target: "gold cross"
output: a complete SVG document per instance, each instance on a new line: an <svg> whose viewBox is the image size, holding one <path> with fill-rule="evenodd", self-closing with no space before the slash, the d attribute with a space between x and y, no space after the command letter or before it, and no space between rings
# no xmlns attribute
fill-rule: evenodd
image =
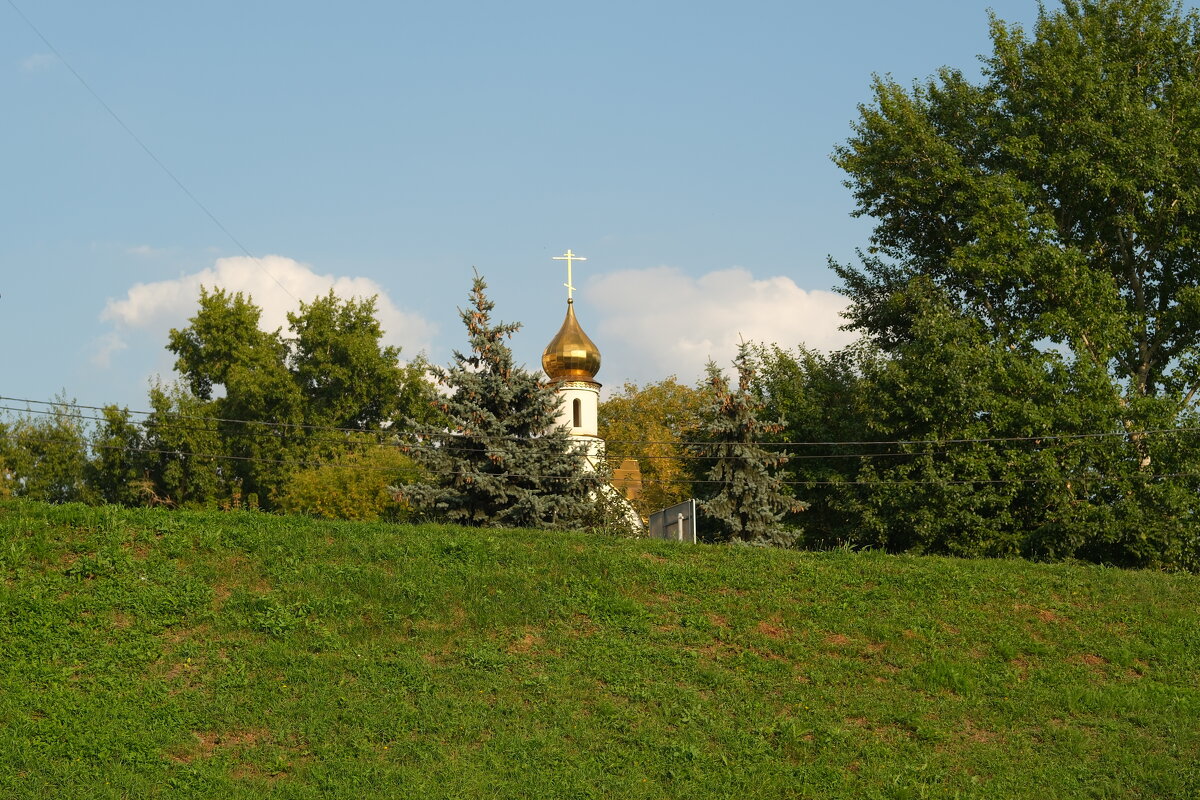
<svg viewBox="0 0 1200 800"><path fill-rule="evenodd" d="M575 255L569 248L564 255L553 257L553 260L563 260L567 261L568 274L567 279L567 283L563 285L568 289L568 301L573 303L573 292L576 290L572 283L572 262L575 260L584 261L588 259Z"/></svg>

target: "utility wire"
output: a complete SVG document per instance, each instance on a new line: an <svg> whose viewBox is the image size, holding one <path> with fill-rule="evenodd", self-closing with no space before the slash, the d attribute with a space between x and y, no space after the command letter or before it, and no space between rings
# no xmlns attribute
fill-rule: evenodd
<svg viewBox="0 0 1200 800"><path fill-rule="evenodd" d="M931 485L946 486L1016 485L1059 484L1070 480L1083 484L1135 477L1143 481L1160 480L1170 478L1187 478L1200 479L1200 474L1185 472L1138 474L1112 476L1100 473L1073 474L1051 479L1039 478L998 478L958 479L944 478L865 480L779 480L778 485L810 488L820 486L849 486L882 487ZM175 458L264 464L308 468L316 467L375 472L396 472L394 468L320 460L283 459L215 453L199 453L177 449L142 447L97 442L94 447L111 451L171 456ZM641 484L729 485L740 482L736 480L698 479L689 478L665 479L642 477ZM488 477L533 480L565 481L575 479L576 475L537 475L526 473L488 473ZM427 474L444 477L474 474L459 470L431 471L425 470ZM0 432L0 439L20 439L23 434L16 432ZM55 442L60 440L47 436L26 437L39 442ZM377 447L394 447L403 451L405 446L381 444Z"/></svg>
<svg viewBox="0 0 1200 800"><path fill-rule="evenodd" d="M130 127L60 52L54 45L17 5L14 0L7 0L8 4L33 32L123 130L133 139L142 150L213 223L227 237L292 299L301 302L274 274L269 271L258 257L253 254L150 148Z"/></svg>
<svg viewBox="0 0 1200 800"><path fill-rule="evenodd" d="M155 416L166 418L205 422L243 424L243 425L341 433L369 433L359 428L272 421L239 419L200 415L184 414L172 411L165 412L155 411L131 410L127 408L119 408L114 405L104 406L87 405L74 402L35 400L31 399L0 396L0 401L13 402L62 408L67 407L95 411L104 411L114 407L124 413L148 417ZM40 414L53 414L57 411L40 411L32 409L16 409L9 407L0 407L0 409L12 410ZM85 417L102 421L103 417Z"/></svg>
<svg viewBox="0 0 1200 800"><path fill-rule="evenodd" d="M280 423L288 428L351 433L366 437L374 437L376 441L347 439L338 440L337 444L352 451L381 446L401 447L405 452L424 450L442 450L446 444L426 443L406 432L414 440L403 441L400 434L378 431ZM214 428L193 424L180 424L179 420L195 421L218 419L168 414L160 417L161 424L171 433L184 432L219 436L220 432ZM924 455L937 455L949 452L948 450L899 453L851 454L823 454L785 457L789 460L830 459L900 458ZM0 405L0 410L96 422L106 422L105 417L67 411L60 409L39 410ZM719 455L705 455L695 452L685 452L677 454L637 454L638 461L717 461L724 457ZM439 437L441 441L449 443L455 453L487 453L504 455L505 451L490 447L476 447L464 446L464 442L455 440L466 438L451 434ZM251 430L255 442L260 442L258 434L271 434L270 430ZM225 422L243 422L256 425L253 421L233 420L219 420ZM531 441L513 437L512 442ZM721 443L711 443L709 447L720 447ZM383 441L389 437L398 440L393 442Z"/></svg>
<svg viewBox="0 0 1200 800"><path fill-rule="evenodd" d="M1174 428L1158 428L1132 432L1118 431L1083 433L1054 433L1004 437L987 437L936 439L787 442L757 442L758 446L766 448L836 447L941 446L953 444L980 444L1067 441L1112 438L1128 438L1133 435L1167 435L1200 434L1200 425ZM178 419L302 430L350 433L370 433L362 429L286 422L240 419L122 409L126 413L144 416L156 416ZM656 445L680 447L710 447L718 443L698 440L630 440L608 439L608 445ZM98 411L114 406L92 406L72 402L39 400L0 396L0 401L14 402L55 407L67 407ZM425 434L428 438L458 439L461 434L448 431ZM57 412L0 406L0 410L6 410L49 415ZM518 440L523 437L511 436L500 437L471 434L476 439L505 439ZM788 455L790 459L828 457L822 453L814 456ZM852 454L848 457L867 457L873 454ZM914 455L909 452L895 455ZM85 417L89 419L102 419L97 417Z"/></svg>
<svg viewBox="0 0 1200 800"><path fill-rule="evenodd" d="M350 464L334 461L283 459L216 453L198 453L176 449L141 447L97 442L94 447L110 451L170 456L180 458L213 461L232 461L309 468L315 467L376 472L397 472L395 468L376 466L365 464ZM535 475L527 473L502 473L488 473L488 477L563 481L576 479L577 475ZM54 437L42 436L24 437L16 432L0 432L0 439L15 439L24 438L41 442L58 442ZM457 470L431 472L436 476L459 476L473 473ZM724 484L732 481L696 480L689 483L709 483ZM659 479L643 479L642 483L670 483ZM396 445L390 446L400 449L407 449ZM389 445L377 445L384 448Z"/></svg>
<svg viewBox="0 0 1200 800"><path fill-rule="evenodd" d="M220 435L214 428L193 424L181 424L181 419L191 423L206 421L246 424L253 426L272 426L268 429L251 430L251 435L256 443L263 441L259 436L272 434L276 428L283 428L283 434L295 429L353 434L366 437L375 436L377 441L344 439L337 444L353 452L373 447L388 446L399 447L407 453L424 450L438 451L449 446L456 453L478 453L505 455L505 451L489 446L478 447L466 446L464 440L478 439L494 441L496 437L475 437L449 433L440 434L427 441L408 432L401 433L286 423L266 423L257 421L178 415L170 412L158 418L166 431ZM951 455L954 451L945 447L905 452L808 454L782 456L785 462L854 460L861 461L892 458L899 459ZM719 442L688 444L680 453L659 455L636 452L631 456L640 462L666 461L687 462L720 461L725 455L706 455L698 450L705 447L709 451L730 445ZM63 410L65 404L47 401L30 401L56 406L45 410L0 405L0 410L97 422L107 421L104 417ZM96 408L67 403L66 408ZM529 441L516 437L504 439L510 442ZM622 455L605 455L614 461ZM388 437L394 438L393 442L382 441ZM647 444L634 440L631 444Z"/></svg>

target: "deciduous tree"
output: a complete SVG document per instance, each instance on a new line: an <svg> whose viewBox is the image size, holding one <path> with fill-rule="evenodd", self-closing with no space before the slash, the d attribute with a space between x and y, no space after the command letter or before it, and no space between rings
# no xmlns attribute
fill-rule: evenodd
<svg viewBox="0 0 1200 800"><path fill-rule="evenodd" d="M288 364L304 399L304 415L306 424L360 430L377 430L385 423L397 421L397 415L404 412L401 402L408 376L399 361L400 348L382 345L383 330L376 316L376 298L341 300L332 291L310 303L302 303L298 312L288 314L291 336Z"/></svg>
<svg viewBox="0 0 1200 800"><path fill-rule="evenodd" d="M693 496L691 484L692 471L688 462L687 443L697 434L705 398L703 390L681 384L672 376L662 381L641 386L629 383L599 405L599 434L606 442L609 465L616 468L628 457L638 461L643 480L642 494L632 503L643 517Z"/></svg>
<svg viewBox="0 0 1200 800"><path fill-rule="evenodd" d="M90 437L91 458L87 469L88 483L98 499L106 503L125 505L137 505L142 502L152 460L146 441L144 427L133 419L129 410L110 405L102 409L100 419Z"/></svg>
<svg viewBox="0 0 1200 800"><path fill-rule="evenodd" d="M394 434L408 417L425 415L434 391L424 377L422 361L401 366L398 348L382 345L383 331L376 317L375 299L342 299L330 292L288 315L290 335L260 330L261 311L248 296L219 289L201 291L198 310L185 328L171 331L168 347L177 357L176 368L209 417L215 418L221 446L212 455L221 456L221 480L270 509L294 472L344 455L354 445L356 433Z"/></svg>
<svg viewBox="0 0 1200 800"><path fill-rule="evenodd" d="M1200 380L1200 55L1200 16L1168 0L1065 0L1062 11L1041 10L1032 38L1020 28L992 19L993 53L984 59L984 80L975 84L954 68L908 90L887 79L876 80L874 104L863 106L853 137L836 152L836 162L847 171L860 213L876 219L871 250L859 266L837 266L852 299L851 322L888 348L909 336L916 294L936 290L973 317L999 346L1058 345L1110 376L1111 391L1133 405L1145 398L1167 398L1181 410L1195 402Z"/></svg>
<svg viewBox="0 0 1200 800"><path fill-rule="evenodd" d="M850 139L835 152L862 213L876 220L870 247L857 265L834 265L852 301L849 319L890 357L878 383L879 424L897 437L929 438L933 444L884 470L876 459L864 474L903 479L909 498L876 492L874 518L865 529L911 532L945 550L978 536L1003 550L1076 556L1128 564L1195 564L1196 465L1180 444L1196 411L1200 373L1200 16L1169 0L1064 0L1061 10L1042 9L1031 34L992 18L992 48L978 82L950 68L912 89L879 78ZM1041 444L999 456L995 446L954 440L1020 437Z"/></svg>
<svg viewBox="0 0 1200 800"><path fill-rule="evenodd" d="M285 482L290 471L307 456L307 436L304 425L305 400L300 385L288 368L289 347L280 330L269 332L260 329L261 310L241 292L231 294L219 288L211 292L202 287L198 310L185 329L171 330L168 349L177 355L176 368L197 399L205 402L208 415L220 420L217 425L222 448L215 454L226 457L221 466L223 476L239 487L243 494L252 495L269 508L273 494Z"/></svg>
<svg viewBox="0 0 1200 800"><path fill-rule="evenodd" d="M87 482L87 431L83 412L71 401L61 397L43 413L28 412L19 415L8 424L3 449L0 453L8 476L8 485L13 495L54 503L86 501L92 498Z"/></svg>
<svg viewBox="0 0 1200 800"><path fill-rule="evenodd" d="M145 504L175 506L183 505L204 506L229 498L235 488L240 491L239 480L221 434L213 403L196 397L185 384L178 383L170 385L154 384L149 393L151 413L142 423L148 466L148 482L138 486L140 502Z"/></svg>

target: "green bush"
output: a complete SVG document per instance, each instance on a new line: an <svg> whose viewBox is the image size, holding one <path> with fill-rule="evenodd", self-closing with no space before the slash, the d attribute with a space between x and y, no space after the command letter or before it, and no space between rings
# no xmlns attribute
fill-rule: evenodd
<svg viewBox="0 0 1200 800"><path fill-rule="evenodd" d="M414 462L394 446L369 445L362 449L344 454L329 463L295 472L287 482L279 499L279 507L287 513L305 514L319 518L364 521L398 521L408 518L410 508L396 495L395 486L412 483L420 473Z"/></svg>

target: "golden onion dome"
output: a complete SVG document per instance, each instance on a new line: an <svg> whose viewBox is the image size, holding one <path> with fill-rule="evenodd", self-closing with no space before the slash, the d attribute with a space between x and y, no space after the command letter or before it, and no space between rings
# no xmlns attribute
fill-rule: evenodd
<svg viewBox="0 0 1200 800"><path fill-rule="evenodd" d="M553 380L592 380L600 368L601 358L599 350L581 328L574 313L572 300L568 300L568 307L564 322L543 353L542 364L547 375Z"/></svg>

